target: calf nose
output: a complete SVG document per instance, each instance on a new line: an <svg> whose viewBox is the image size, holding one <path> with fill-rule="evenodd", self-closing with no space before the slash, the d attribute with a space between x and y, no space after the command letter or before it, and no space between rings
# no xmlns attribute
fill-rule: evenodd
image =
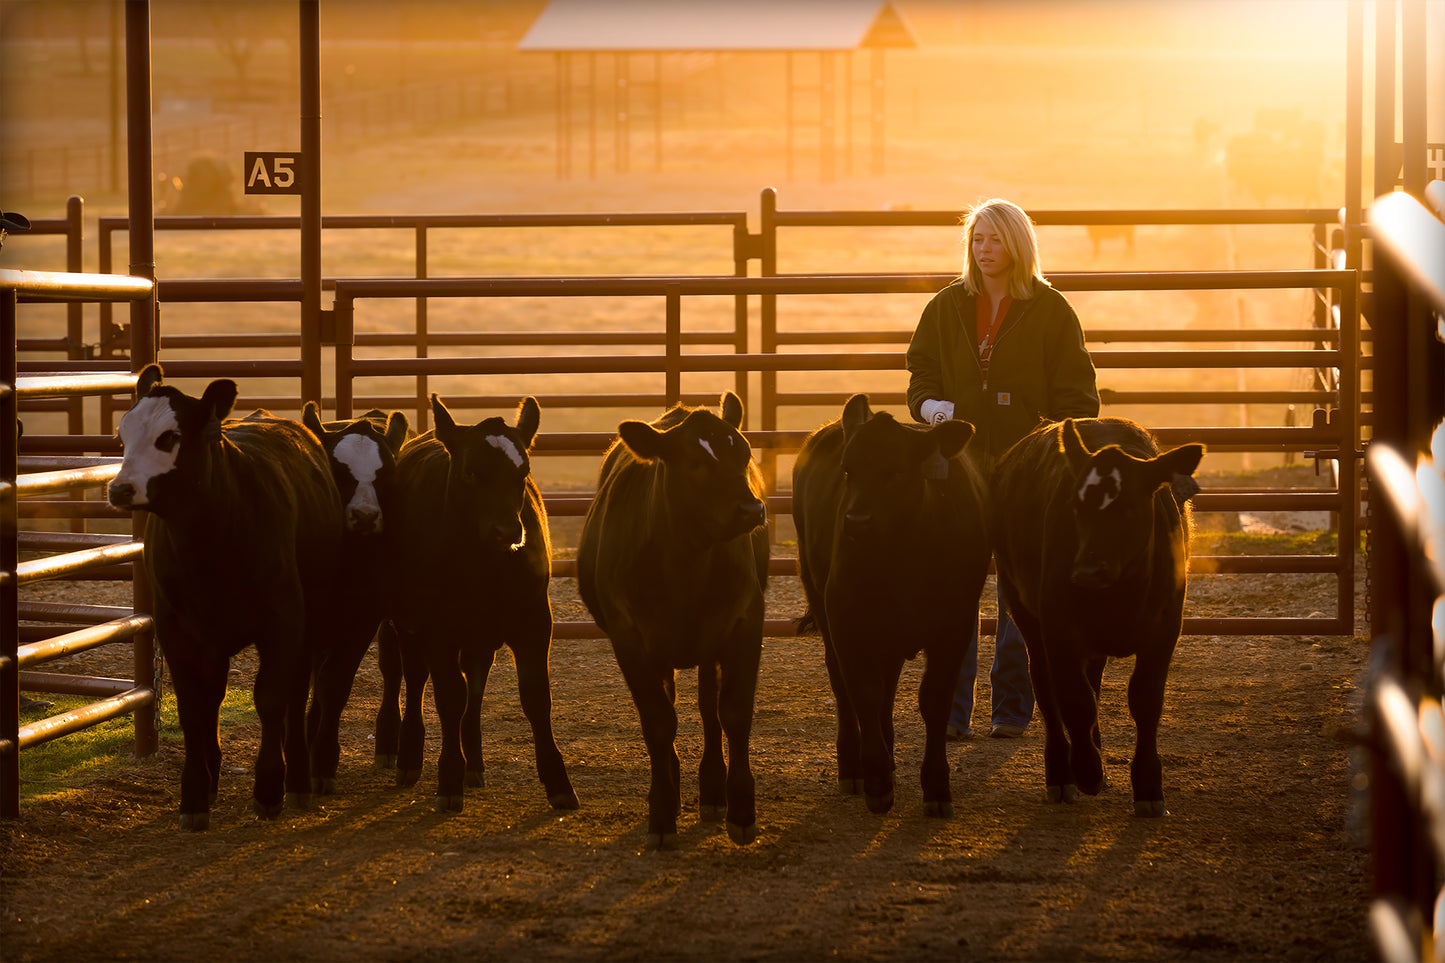
<svg viewBox="0 0 1445 963"><path fill-rule="evenodd" d="M1112 578L1108 568L1103 562L1096 560L1084 560L1076 562L1071 574L1071 581L1077 586L1088 589L1102 589L1112 584Z"/></svg>
<svg viewBox="0 0 1445 963"><path fill-rule="evenodd" d="M750 530L764 524L766 520L766 508L760 500L753 501L739 506L739 519Z"/></svg>
<svg viewBox="0 0 1445 963"><path fill-rule="evenodd" d="M108 497L110 504L114 507L122 509L129 509L134 503L135 490L133 484L122 482L112 482L108 489Z"/></svg>
<svg viewBox="0 0 1445 963"><path fill-rule="evenodd" d="M525 531L519 519L494 525L491 530L491 537L497 545L509 548L520 548L525 540Z"/></svg>
<svg viewBox="0 0 1445 963"><path fill-rule="evenodd" d="M873 517L871 513L861 512L845 512L843 520L843 526L845 535L856 538L867 534L872 528Z"/></svg>
<svg viewBox="0 0 1445 963"><path fill-rule="evenodd" d="M347 523L350 530L358 534L369 534L381 531L382 527L381 520L381 515L379 511L366 509L350 509L348 513Z"/></svg>

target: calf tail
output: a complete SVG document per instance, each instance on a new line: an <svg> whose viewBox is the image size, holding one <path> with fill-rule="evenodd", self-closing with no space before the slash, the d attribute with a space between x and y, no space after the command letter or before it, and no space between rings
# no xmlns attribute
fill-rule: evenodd
<svg viewBox="0 0 1445 963"><path fill-rule="evenodd" d="M802 616L795 620L795 631L797 635L815 635L819 633L820 629L816 618L811 608L806 610Z"/></svg>

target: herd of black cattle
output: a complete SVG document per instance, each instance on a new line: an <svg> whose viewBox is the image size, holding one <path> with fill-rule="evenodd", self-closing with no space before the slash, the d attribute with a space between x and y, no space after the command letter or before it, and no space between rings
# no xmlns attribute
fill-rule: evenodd
<svg viewBox="0 0 1445 963"><path fill-rule="evenodd" d="M136 404L119 422L125 457L108 495L115 507L147 511L144 552L158 640L170 669L185 746L179 826L205 830L221 773L218 719L231 658L249 644L259 650L254 699L263 732L255 768L254 809L263 818L337 789L340 717L361 661L375 638L385 687L375 729L378 761L396 766L398 785L414 784L423 765L423 693L429 677L442 730L436 808L460 811L465 787L485 782L479 711L495 652L509 645L548 803L561 810L579 806L552 732L549 672L551 546L546 512L529 464L541 414L534 398L523 399L512 425L500 416L461 426L433 394L434 430L416 437L403 413L372 411L352 421L324 423L309 402L300 422L259 411L229 421L238 386L217 379L197 399L166 383L153 364L139 378ZM838 709L838 785L881 814L893 805L893 707L904 660L927 654L918 703L927 733L921 776L926 813L952 814L945 736L951 698L992 557L1002 598L1024 636L1045 736L1045 782L1049 801L1067 802L1106 786L1099 743L1098 698L1106 658L1136 656L1127 699L1138 732L1131 773L1136 814L1164 814L1157 733L1169 663L1180 631L1188 563L1189 497L1204 447L1192 443L1160 454L1149 433L1127 419L1078 419L1042 425L991 467L969 456L970 424L904 425L859 394L806 441L793 471L793 511L808 621L820 629ZM638 712L651 765L646 845L673 848L680 804L675 671L696 667L704 743L697 780L701 816L724 819L731 839L745 845L758 835L749 745L762 641L770 546L761 480L744 434L742 403L727 391L718 410L674 406L652 422L625 420L604 459L578 544L577 589L612 647Z"/></svg>

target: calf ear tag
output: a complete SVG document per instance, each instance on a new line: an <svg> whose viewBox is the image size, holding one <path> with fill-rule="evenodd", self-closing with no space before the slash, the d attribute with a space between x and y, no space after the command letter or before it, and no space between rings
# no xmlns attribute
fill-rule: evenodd
<svg viewBox="0 0 1445 963"><path fill-rule="evenodd" d="M1011 392L998 392L996 402L1000 406L1011 406Z"/></svg>

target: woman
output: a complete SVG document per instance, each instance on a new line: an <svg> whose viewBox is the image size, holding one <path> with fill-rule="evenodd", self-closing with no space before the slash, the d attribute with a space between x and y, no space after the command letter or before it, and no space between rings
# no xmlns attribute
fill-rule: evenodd
<svg viewBox="0 0 1445 963"><path fill-rule="evenodd" d="M972 207L964 217L965 269L962 276L938 293L925 307L907 352L908 405L915 419L930 424L954 418L971 422L978 429L970 450L995 459L1041 422L1073 417L1098 417L1100 407L1095 374L1078 317L1067 299L1047 283L1040 270L1035 231L1025 211L1009 201L993 198ZM1035 707L1022 637L1000 604L994 659L990 674L992 693L991 736L1010 739L1024 733ZM948 737L955 739L970 737L979 639L975 630L956 690Z"/></svg>

